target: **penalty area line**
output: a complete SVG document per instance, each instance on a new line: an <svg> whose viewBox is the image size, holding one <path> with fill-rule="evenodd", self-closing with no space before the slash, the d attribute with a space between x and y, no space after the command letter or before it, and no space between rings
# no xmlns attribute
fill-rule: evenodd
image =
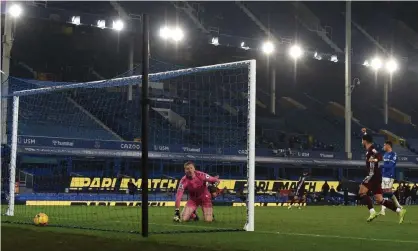
<svg viewBox="0 0 418 251"><path fill-rule="evenodd" d="M418 241L410 240L390 239L366 238L364 237L344 236L332 235L312 234L296 233L294 233L274 232L258 232L261 233L267 233L280 235L295 236L311 237L318 238L328 238L339 239L358 240L373 241L386 242L407 243L411 243L418 244Z"/></svg>

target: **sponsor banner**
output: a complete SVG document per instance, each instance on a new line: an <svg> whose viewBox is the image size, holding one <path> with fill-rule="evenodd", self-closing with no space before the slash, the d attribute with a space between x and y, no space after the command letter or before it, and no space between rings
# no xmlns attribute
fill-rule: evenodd
<svg viewBox="0 0 418 251"><path fill-rule="evenodd" d="M70 191L81 190L85 190L98 191L102 190L119 191L128 190L128 183L131 179L136 187L140 188L142 184L142 179L120 178L101 178L97 177L93 178L85 177L72 177L69 188ZM149 189L157 189L162 190L177 189L178 183L179 185L179 180L175 179L149 179L148 185Z"/></svg>
<svg viewBox="0 0 418 251"><path fill-rule="evenodd" d="M25 154L54 155L71 156L102 157L109 158L141 158L141 151L104 150L96 149L81 149L63 148L41 147L32 147L18 146L18 152ZM366 162L363 160L343 160L333 159L335 160L305 158L271 157L256 156L256 162L260 163L277 164L317 165L328 166L326 165L339 166L356 167L363 166ZM233 162L243 163L247 161L246 155L226 155L204 154L177 153L163 152L157 152L149 151L149 159L169 160L200 161L210 161ZM399 162L397 167L418 168L418 159L417 162Z"/></svg>
<svg viewBox="0 0 418 251"><path fill-rule="evenodd" d="M398 155L397 158L397 162L400 163L407 163L405 162L414 163L418 163L418 156L414 155ZM352 158L361 159L365 160L366 159L366 155L364 154L354 154Z"/></svg>
<svg viewBox="0 0 418 251"><path fill-rule="evenodd" d="M18 149L19 153L50 155L65 155L84 156L107 157L116 157L141 158L141 142L88 140L82 139L53 138L30 136L18 136ZM309 165L328 165L355 166L364 165L366 157L361 154L353 154L353 160L347 160L343 153L311 151L291 151L284 149L256 149L256 161L260 163L300 164ZM243 162L247 161L247 149L219 148L205 148L189 146L175 145L150 145L149 158L154 159L200 160L205 161L216 161ZM418 156L398 156L399 167L418 167Z"/></svg>
<svg viewBox="0 0 418 251"><path fill-rule="evenodd" d="M40 146L47 147L66 148L89 149L99 149L122 150L141 150L141 144L138 142L111 141L77 139L59 138L42 137L31 136L18 136L18 146Z"/></svg>
<svg viewBox="0 0 418 251"><path fill-rule="evenodd" d="M18 146L31 147L58 148L81 149L121 150L122 151L141 151L141 142L115 141L90 140L82 139L54 138L47 137L27 136L18 136ZM154 145L150 145L150 150L154 152L186 153L195 154L232 155L243 156L247 155L247 149L221 148L205 148L189 146L173 145L160 145L156 144ZM291 157L314 158L334 159L338 157L343 159L343 155L337 155L337 153L304 152L303 152L292 152ZM276 156L280 152L285 151L283 150L256 149L256 154L260 156Z"/></svg>
<svg viewBox="0 0 418 251"><path fill-rule="evenodd" d="M141 202L129 201L29 201L29 200L25 202L27 206L114 206L135 207L139 207L143 204ZM150 201L147 206L154 207L175 207L175 201ZM185 206L187 202L182 200L181 206Z"/></svg>
<svg viewBox="0 0 418 251"><path fill-rule="evenodd" d="M264 203L254 203L254 206L257 207L287 207L291 204L287 202L286 203L278 202L266 202ZM238 206L236 207L242 206L246 207L246 203L232 203L232 206ZM306 206L306 203L293 203L292 206L297 206L295 207L302 206Z"/></svg>
<svg viewBox="0 0 418 251"><path fill-rule="evenodd" d="M101 191L123 191L128 189L128 183L131 179L137 188L141 187L142 179L120 178L104 178L96 177L92 178L88 177L71 177L71 181L69 187L69 191L83 191L87 192L90 191L94 192ZM297 181L285 180L281 180L277 181L273 180L256 180L255 185L257 192L261 193L276 192L280 190L295 190L297 186ZM174 179L149 179L148 188L152 190L163 191L169 190L171 189L176 190L180 180ZM219 188L237 192L245 190L247 186L247 180L229 180L222 180L218 186ZM305 184L305 190L308 192L320 192L325 181L307 181ZM338 185L338 181L328 181L329 187L333 186L336 188Z"/></svg>
<svg viewBox="0 0 418 251"><path fill-rule="evenodd" d="M122 201L26 201L26 206L93 206L116 207L142 207L142 202ZM172 201L154 201L148 203L148 207L174 207L176 202ZM289 203L273 202L267 203L254 203L255 207L285 207L289 206ZM245 207L247 203L224 203L217 206L224 206ZM293 206L306 206L306 203L294 203ZM180 206L184 207L187 203L186 201L182 201Z"/></svg>

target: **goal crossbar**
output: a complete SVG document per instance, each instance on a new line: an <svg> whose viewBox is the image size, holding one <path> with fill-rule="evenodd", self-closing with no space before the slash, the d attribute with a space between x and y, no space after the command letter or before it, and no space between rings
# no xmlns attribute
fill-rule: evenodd
<svg viewBox="0 0 418 251"><path fill-rule="evenodd" d="M141 83L142 75L135 75L126 77L95 81L78 83L74 83L62 84L66 82L56 82L60 84L59 85L44 87L37 88L25 90L16 91L10 96L24 96L53 91L57 91L70 89L83 88L101 88L122 86L126 86ZM223 69L230 69L239 68L243 65L255 65L256 60L246 60L244 61L240 61L213 65L182 69L157 73L149 74L149 81L160 81L171 78L183 75L187 75L199 72L204 72ZM40 81L27 81L35 84Z"/></svg>

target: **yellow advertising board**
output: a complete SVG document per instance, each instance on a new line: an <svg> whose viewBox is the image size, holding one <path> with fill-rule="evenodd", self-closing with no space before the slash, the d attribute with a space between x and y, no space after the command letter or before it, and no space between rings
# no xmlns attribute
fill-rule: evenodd
<svg viewBox="0 0 418 251"><path fill-rule="evenodd" d="M88 177L72 177L70 184L69 190L72 191L82 190L87 191L92 190L96 191L100 190L119 191L127 190L130 179L138 188L141 187L142 181L141 179L126 178L104 178L96 177L92 178ZM282 190L292 190L296 189L297 181L287 180L257 180L255 185L258 192L276 192ZM150 179L148 183L148 189L155 190L166 191L171 189L175 190L179 184L179 180L175 179ZM226 188L228 190L238 191L247 187L247 183L246 180L230 180L226 179L221 181L218 187L222 189ZM305 184L305 188L307 192L320 192L325 181L307 181ZM328 181L329 187L334 186L335 189L338 185L338 181Z"/></svg>
<svg viewBox="0 0 418 251"><path fill-rule="evenodd" d="M142 203L137 201L26 201L26 206L75 206L108 207L141 207ZM274 202L256 202L254 207L287 207L290 203ZM148 207L175 207L175 201L153 201L148 203ZM239 202L228 203L223 203L221 206L245 207L247 203ZM294 206L306 206L306 203L295 203ZM180 205L183 207L186 205L187 201L182 201Z"/></svg>

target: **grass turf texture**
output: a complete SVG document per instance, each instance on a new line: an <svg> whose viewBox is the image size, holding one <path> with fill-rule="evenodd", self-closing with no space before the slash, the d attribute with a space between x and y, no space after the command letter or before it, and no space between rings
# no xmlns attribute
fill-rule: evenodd
<svg viewBox="0 0 418 251"><path fill-rule="evenodd" d="M79 250L163 250L181 251L186 247L198 248L203 251L210 250L343 250L363 250L380 249L385 250L394 249L410 251L418 250L418 207L409 207L404 224L398 225L397 215L389 211L369 224L365 220L369 214L365 207L337 207L318 206L291 210L281 207L256 207L256 232L251 233L243 232L168 234L151 235L147 240L138 235L132 234L51 227L37 227L29 225L7 224L2 224L2 247L6 250L29 250L33 251L50 249L55 247L62 251ZM130 230L135 225L137 230L140 225L139 208L131 208L115 216L113 210L123 210L115 207L22 207L16 207L16 212L22 215L14 218L29 222L36 213L41 210L50 216L50 223L74 225L89 217L96 217L86 224L97 224L89 227L111 228L121 230ZM228 219L229 215L244 208L218 207L214 209L218 218L216 223L206 224L202 222L196 223L184 223L176 224L171 222L173 208L150 208L150 231L177 230L197 230L219 228L234 228L237 224L236 219ZM2 217L2 221L11 220L7 217ZM23 212L28 216L23 218ZM223 223L220 218L225 219Z"/></svg>

